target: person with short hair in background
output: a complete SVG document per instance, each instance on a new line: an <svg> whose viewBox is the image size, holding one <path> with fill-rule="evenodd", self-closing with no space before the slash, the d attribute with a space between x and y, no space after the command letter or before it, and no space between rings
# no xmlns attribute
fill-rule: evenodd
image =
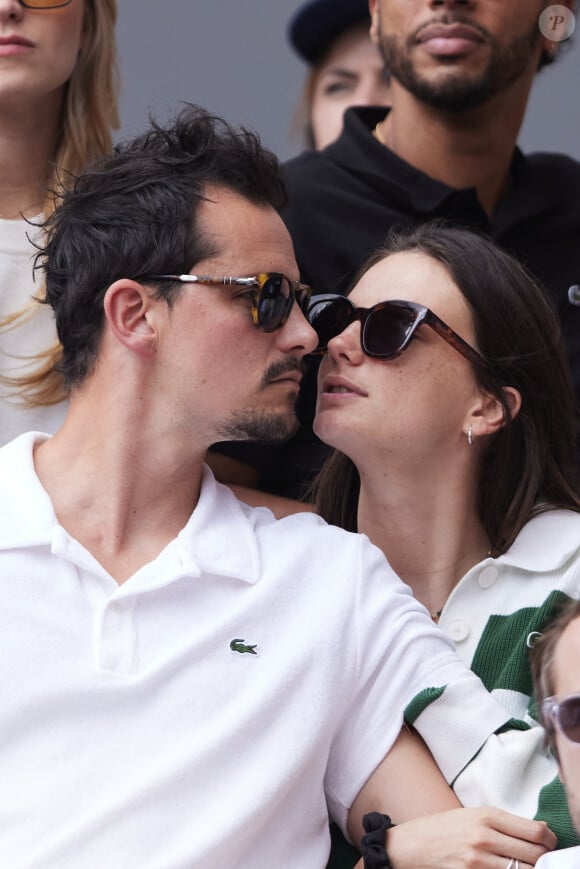
<svg viewBox="0 0 580 869"><path fill-rule="evenodd" d="M568 603L556 621L533 644L531 654L535 693L540 720L545 729L549 748L557 760L560 776L567 792L572 819L580 835L580 601L573 601ZM536 865L538 869L577 869L580 865L580 846L542 856Z"/></svg>

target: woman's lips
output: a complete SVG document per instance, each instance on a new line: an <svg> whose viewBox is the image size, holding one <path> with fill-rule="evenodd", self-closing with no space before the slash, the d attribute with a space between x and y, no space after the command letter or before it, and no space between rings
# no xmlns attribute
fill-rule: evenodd
<svg viewBox="0 0 580 869"><path fill-rule="evenodd" d="M352 382L345 378L331 375L325 378L322 383L321 394L325 396L354 397L366 397L367 393Z"/></svg>
<svg viewBox="0 0 580 869"><path fill-rule="evenodd" d="M9 56L27 53L30 49L34 47L34 43L24 37L17 35L11 35L7 36L0 36L0 56Z"/></svg>

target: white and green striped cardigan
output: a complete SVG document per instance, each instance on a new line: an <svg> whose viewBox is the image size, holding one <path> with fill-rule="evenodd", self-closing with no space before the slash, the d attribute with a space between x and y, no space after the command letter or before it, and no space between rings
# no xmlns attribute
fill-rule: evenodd
<svg viewBox="0 0 580 869"><path fill-rule="evenodd" d="M558 836L558 848L578 845L580 841L572 826L563 788L557 776L557 764L544 744L543 732L537 721L528 656L536 632L542 632L567 599L580 597L580 514L566 510L550 510L535 517L524 527L509 550L499 558L487 558L472 568L455 587L442 612L439 625L454 641L460 657L479 677L512 717L510 723L489 740L478 754L455 779L453 786L463 805L495 805L526 816L544 819ZM406 709L407 722L431 729L444 726L444 707L452 700L440 686L417 696ZM450 766L455 746L449 744ZM505 763L507 753L514 765Z"/></svg>

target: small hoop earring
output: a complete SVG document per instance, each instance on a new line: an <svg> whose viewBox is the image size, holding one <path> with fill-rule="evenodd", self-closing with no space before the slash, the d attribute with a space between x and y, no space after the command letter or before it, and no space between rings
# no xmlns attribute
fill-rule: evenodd
<svg viewBox="0 0 580 869"><path fill-rule="evenodd" d="M467 438L469 447L470 446L472 446L473 442L472 428L471 424L468 429Z"/></svg>

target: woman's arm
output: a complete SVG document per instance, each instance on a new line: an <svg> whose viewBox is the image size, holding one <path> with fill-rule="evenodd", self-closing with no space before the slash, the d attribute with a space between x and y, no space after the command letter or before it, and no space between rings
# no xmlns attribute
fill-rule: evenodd
<svg viewBox="0 0 580 869"><path fill-rule="evenodd" d="M362 788L351 807L348 818L348 831L351 839L357 846L363 833L362 818L367 812L376 811L388 814L396 824L432 813L460 807L461 804L439 770L433 758L419 735L404 727L385 758Z"/></svg>
<svg viewBox="0 0 580 869"><path fill-rule="evenodd" d="M348 817L348 829L351 840L358 844L362 836L362 818L368 811L379 811L389 815L398 826L387 832L387 848L393 869L504 869L511 858L519 860L521 869L530 869L541 855L555 846L556 838L544 822L528 820L494 808L463 809L442 776L421 739L405 728L387 756L375 771L354 801Z"/></svg>
<svg viewBox="0 0 580 869"><path fill-rule="evenodd" d="M520 869L531 869L540 857L555 846L556 838L543 821L535 821L516 816L499 809L486 807L477 809L461 808L412 820L389 830L387 837L387 851L394 869L505 869L511 859L518 860Z"/></svg>

